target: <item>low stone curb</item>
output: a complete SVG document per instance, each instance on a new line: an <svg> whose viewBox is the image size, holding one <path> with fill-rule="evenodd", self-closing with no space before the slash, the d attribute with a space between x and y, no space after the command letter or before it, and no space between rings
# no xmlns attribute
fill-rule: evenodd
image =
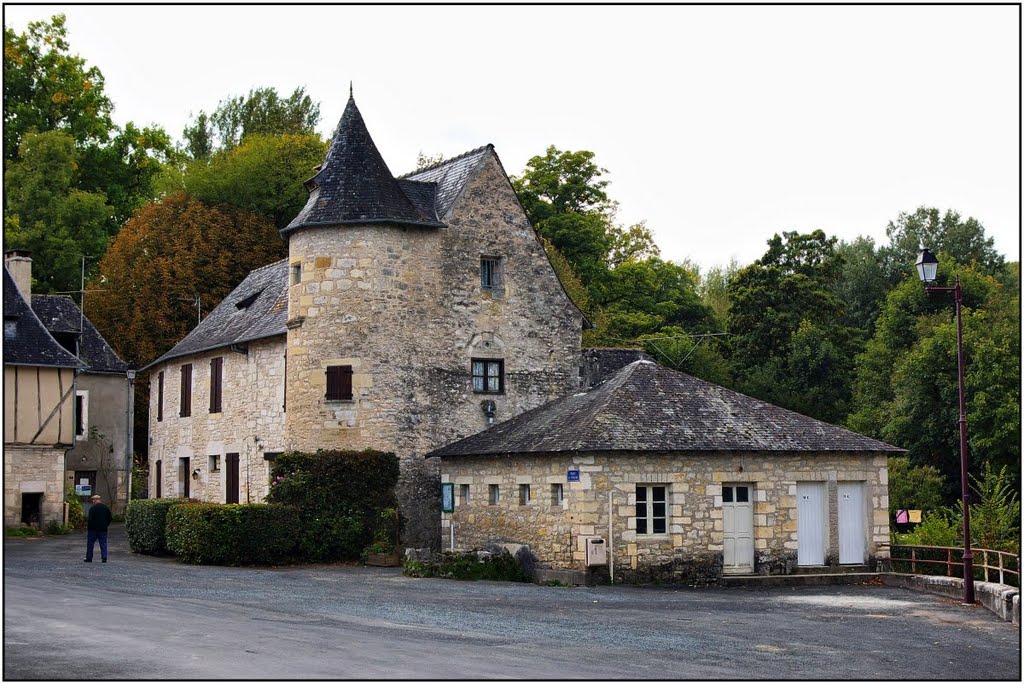
<svg viewBox="0 0 1024 684"><path fill-rule="evenodd" d="M975 581L975 598L989 610L1004 620L1020 626L1020 592L1018 588L996 583ZM931 593L956 599L963 596L963 579L954 577L917 575L896 573L882 573L881 578L886 585L906 588Z"/></svg>

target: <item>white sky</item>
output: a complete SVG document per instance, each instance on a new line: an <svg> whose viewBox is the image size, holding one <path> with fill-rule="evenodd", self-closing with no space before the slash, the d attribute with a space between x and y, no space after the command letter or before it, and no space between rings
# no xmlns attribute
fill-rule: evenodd
<svg viewBox="0 0 1024 684"><path fill-rule="evenodd" d="M413 170L418 152L452 156L490 141L513 176L551 143L562 149L593 151L610 174L609 194L620 203L619 221L628 224L645 218L666 258L713 266L734 257L745 265L762 254L774 231L823 229L846 240L865 234L885 243L885 225L899 213L926 204L977 218L1011 261L1020 255L1020 137L1019 8L1014 6L820 7L529 7L5 6L7 27L22 31L28 22L66 12L71 48L103 71L117 122L156 123L178 138L191 113L214 109L219 100L257 86L273 86L285 95L301 84L321 106L321 134L329 135L341 114L352 79L358 105L379 148L395 175Z"/></svg>

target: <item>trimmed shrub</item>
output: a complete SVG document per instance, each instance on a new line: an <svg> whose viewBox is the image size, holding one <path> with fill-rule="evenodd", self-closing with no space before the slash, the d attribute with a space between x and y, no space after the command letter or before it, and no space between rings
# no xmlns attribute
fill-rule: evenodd
<svg viewBox="0 0 1024 684"><path fill-rule="evenodd" d="M173 506L167 513L166 524L167 548L184 563L215 565L242 565L269 564L284 561L290 557L295 546L299 529L298 515L294 508L273 504L226 504L186 503Z"/></svg>
<svg viewBox="0 0 1024 684"><path fill-rule="evenodd" d="M379 526L392 523L380 515L382 510L398 507L395 489L399 474L399 462L396 454L373 451L332 451L320 450L315 453L288 452L276 459L271 475L272 481L267 501L293 506L298 510L300 525L299 548L302 559L318 562L357 559L364 548L374 540ZM389 529L388 533L397 533L397 524L395 530Z"/></svg>
<svg viewBox="0 0 1024 684"><path fill-rule="evenodd" d="M133 500L129 503L125 518L126 532L131 550L136 553L155 555L169 555L165 535L166 517L169 509L173 506L187 502L189 499L173 498Z"/></svg>
<svg viewBox="0 0 1024 684"><path fill-rule="evenodd" d="M533 581L517 560L509 552L504 550L500 553L475 552L459 553L445 552L437 558L427 561L406 560L403 564L403 574L410 577L433 577L463 580L485 580L527 582Z"/></svg>

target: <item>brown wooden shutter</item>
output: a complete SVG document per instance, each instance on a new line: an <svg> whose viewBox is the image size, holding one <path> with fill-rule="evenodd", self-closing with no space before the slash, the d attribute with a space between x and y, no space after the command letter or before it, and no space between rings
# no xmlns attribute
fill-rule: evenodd
<svg viewBox="0 0 1024 684"><path fill-rule="evenodd" d="M189 417L191 414L192 373L192 364L186 364L181 366L180 410L180 417Z"/></svg>
<svg viewBox="0 0 1024 684"><path fill-rule="evenodd" d="M341 399L346 400L352 400L353 396L352 389L352 380L353 372L351 366L342 366L340 375L341 385Z"/></svg>
<svg viewBox="0 0 1024 684"><path fill-rule="evenodd" d="M222 411L222 371L223 361L222 357L211 358L210 398L210 413L218 413Z"/></svg>
<svg viewBox="0 0 1024 684"><path fill-rule="evenodd" d="M158 422L163 420L163 411L164 389L164 372L162 371L158 373L158 395L157 418Z"/></svg>

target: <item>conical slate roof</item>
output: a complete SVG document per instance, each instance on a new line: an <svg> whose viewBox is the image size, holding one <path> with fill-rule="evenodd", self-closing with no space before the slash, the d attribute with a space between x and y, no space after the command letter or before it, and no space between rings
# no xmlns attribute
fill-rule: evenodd
<svg viewBox="0 0 1024 684"><path fill-rule="evenodd" d="M331 144L321 168L307 184L310 192L306 205L282 232L282 236L300 227L344 224L393 223L409 225L442 226L433 208L433 202L422 197L423 193L433 193L434 188L417 188L416 203L409 197L389 170L373 141L351 94L332 139Z"/></svg>
<svg viewBox="0 0 1024 684"><path fill-rule="evenodd" d="M624 367L594 389L542 405L487 430L428 453L426 457L535 453L620 451L667 452L712 451L826 452L830 451L897 452L902 450L884 443L750 397L642 359Z"/></svg>

